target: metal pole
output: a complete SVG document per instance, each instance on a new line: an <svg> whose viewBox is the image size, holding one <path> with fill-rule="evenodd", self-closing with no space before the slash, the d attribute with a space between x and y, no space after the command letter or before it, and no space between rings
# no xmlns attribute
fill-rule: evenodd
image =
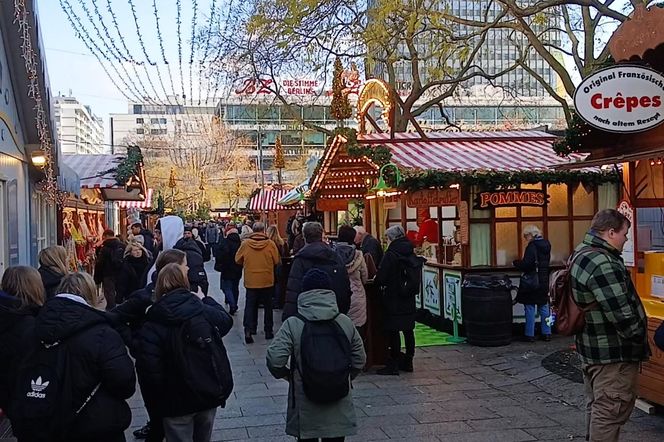
<svg viewBox="0 0 664 442"><path fill-rule="evenodd" d="M260 177L261 189L264 189L264 185L263 160L262 138L262 134L260 124L258 127L258 138L257 143L258 141L259 159L259 165Z"/></svg>

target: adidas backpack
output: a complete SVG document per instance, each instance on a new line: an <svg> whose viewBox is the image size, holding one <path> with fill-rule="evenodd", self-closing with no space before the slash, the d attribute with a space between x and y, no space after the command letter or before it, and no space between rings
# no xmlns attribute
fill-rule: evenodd
<svg viewBox="0 0 664 442"><path fill-rule="evenodd" d="M16 382L13 388L13 395L8 412L12 425L14 434L20 439L37 441L66 440L68 432L77 416L98 390L98 384L83 402L75 404L72 397L73 383L73 374L70 363L70 352L68 348L68 339L49 345L37 343L17 365L16 372Z"/></svg>
<svg viewBox="0 0 664 442"><path fill-rule="evenodd" d="M350 377L352 366L352 352L350 342L346 334L336 320L336 316L329 320L310 321L299 313L295 316L304 322L300 343L300 360L299 368L303 384L304 393L309 400L316 403L330 403L335 402L347 396L350 390Z"/></svg>

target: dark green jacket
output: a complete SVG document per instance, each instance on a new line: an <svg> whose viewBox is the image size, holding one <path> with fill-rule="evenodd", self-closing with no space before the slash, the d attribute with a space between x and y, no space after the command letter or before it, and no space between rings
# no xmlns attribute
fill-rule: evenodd
<svg viewBox="0 0 664 442"><path fill-rule="evenodd" d="M576 346L582 362L588 365L621 362L637 362L648 358L649 352L646 333L647 325L645 312L619 251L593 232L589 232L582 243L576 248L576 252L591 246L603 251L588 250L577 254L571 266L571 280L574 299L581 307L596 301L600 304L585 314L586 324L584 330L576 336Z"/></svg>

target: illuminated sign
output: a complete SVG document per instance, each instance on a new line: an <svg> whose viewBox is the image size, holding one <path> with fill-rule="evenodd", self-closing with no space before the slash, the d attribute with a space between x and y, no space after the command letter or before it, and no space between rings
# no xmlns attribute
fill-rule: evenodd
<svg viewBox="0 0 664 442"><path fill-rule="evenodd" d="M477 196L476 205L476 209L484 209L492 207L519 206L545 206L548 201L548 197L543 191L537 190L505 190L507 191L482 192Z"/></svg>

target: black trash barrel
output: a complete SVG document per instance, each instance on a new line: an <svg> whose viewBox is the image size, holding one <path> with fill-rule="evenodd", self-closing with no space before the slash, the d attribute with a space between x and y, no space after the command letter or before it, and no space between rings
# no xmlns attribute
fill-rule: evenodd
<svg viewBox="0 0 664 442"><path fill-rule="evenodd" d="M509 345L512 337L512 285L510 279L506 276L466 275L462 285L462 314L468 343L472 345L491 347Z"/></svg>

